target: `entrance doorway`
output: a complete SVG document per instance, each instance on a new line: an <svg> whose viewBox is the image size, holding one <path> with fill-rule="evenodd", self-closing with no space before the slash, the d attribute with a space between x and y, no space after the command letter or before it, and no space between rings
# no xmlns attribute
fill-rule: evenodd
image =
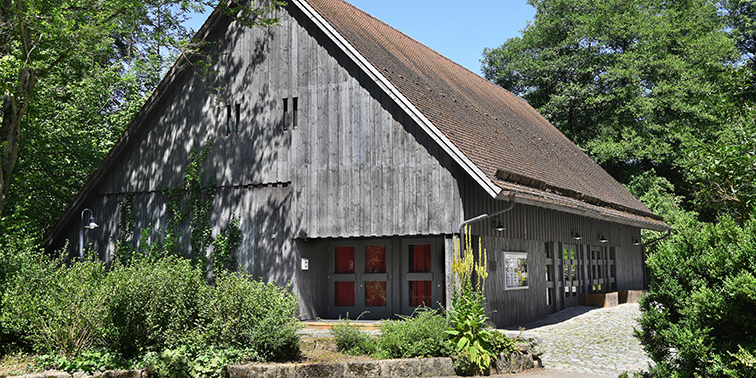
<svg viewBox="0 0 756 378"><path fill-rule="evenodd" d="M582 291L581 276L582 271L580 261L580 252L579 245L571 244L563 244L562 257L563 280L564 296L564 307L570 307L580 305L580 295Z"/></svg>
<svg viewBox="0 0 756 378"><path fill-rule="evenodd" d="M347 317L354 318L367 311L363 318L372 319L391 318L391 284L387 268L391 266L391 258L390 243L372 240L366 241L337 244L329 248L331 273L328 278L328 296L329 300L328 313L329 318Z"/></svg>
<svg viewBox="0 0 756 378"><path fill-rule="evenodd" d="M402 263L401 293L402 313L406 315L412 314L417 308L422 306L436 308L445 302L445 284L443 240L438 238L430 239L406 239L402 241L401 253Z"/></svg>

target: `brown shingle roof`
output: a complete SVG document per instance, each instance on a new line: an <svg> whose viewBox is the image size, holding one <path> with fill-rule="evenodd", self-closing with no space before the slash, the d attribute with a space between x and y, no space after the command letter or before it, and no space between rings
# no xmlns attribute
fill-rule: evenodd
<svg viewBox="0 0 756 378"><path fill-rule="evenodd" d="M661 220L561 133L526 102L350 4L340 0L306 0L308 4L372 65L470 160L495 184L510 191L513 183L574 199L579 199L592 205L601 206L657 220Z"/></svg>

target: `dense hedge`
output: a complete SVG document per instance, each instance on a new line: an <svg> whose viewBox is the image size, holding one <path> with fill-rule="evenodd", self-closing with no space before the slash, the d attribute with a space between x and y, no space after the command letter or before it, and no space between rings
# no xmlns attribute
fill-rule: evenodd
<svg viewBox="0 0 756 378"><path fill-rule="evenodd" d="M756 370L756 273L756 221L752 220L740 225L731 219L721 219L718 224L702 224L693 220L678 226L678 232L662 243L657 250L650 253L647 263L650 275L650 292L641 302L641 329L636 332L647 353L656 363L647 374L654 377L753 377Z"/></svg>
<svg viewBox="0 0 756 378"><path fill-rule="evenodd" d="M69 361L96 356L134 365L145 364L173 368L184 363L187 370L192 360L205 358L217 362L232 358L241 358L264 361L290 358L299 351L297 300L287 289L274 284L255 281L240 273L218 273L214 285L206 285L203 272L185 259L174 256L154 260L136 259L127 266L116 264L108 267L97 261L67 263L61 259L51 261L31 249L11 251L4 247L0 253L0 310L0 344L6 350L24 348L39 354L56 356L45 361Z"/></svg>

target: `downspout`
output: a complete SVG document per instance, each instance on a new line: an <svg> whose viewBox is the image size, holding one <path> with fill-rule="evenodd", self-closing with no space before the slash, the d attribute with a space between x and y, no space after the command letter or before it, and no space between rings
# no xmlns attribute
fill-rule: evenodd
<svg viewBox="0 0 756 378"><path fill-rule="evenodd" d="M464 233L465 227L473 223L481 221L503 213L509 211L514 207L515 203L515 193L510 191L509 197L509 202L507 206L489 213L480 215L470 219L464 221L460 224L459 229L460 241L464 240Z"/></svg>
<svg viewBox="0 0 756 378"><path fill-rule="evenodd" d="M499 209L487 214L483 214L473 218L463 221L459 227L460 248L462 248L462 241L464 238L464 233L465 227L473 223L481 221L511 210L515 204L515 193L510 191L509 197L509 202L507 206L501 209ZM446 265L446 280L447 284L446 291L446 307L450 310L453 289L452 288L451 282L453 282L452 262L451 250L447 248Z"/></svg>

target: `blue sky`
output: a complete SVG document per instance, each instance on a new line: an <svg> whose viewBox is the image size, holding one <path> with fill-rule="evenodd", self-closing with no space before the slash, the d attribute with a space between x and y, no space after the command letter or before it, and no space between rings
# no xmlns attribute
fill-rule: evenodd
<svg viewBox="0 0 756 378"><path fill-rule="evenodd" d="M350 0L351 3L474 72L480 73L480 61L483 49L487 47L498 47L507 39L519 35L519 31L533 18L535 10L523 0L467 0L463 2L447 0ZM205 16L199 15L188 25L196 30L204 21Z"/></svg>

